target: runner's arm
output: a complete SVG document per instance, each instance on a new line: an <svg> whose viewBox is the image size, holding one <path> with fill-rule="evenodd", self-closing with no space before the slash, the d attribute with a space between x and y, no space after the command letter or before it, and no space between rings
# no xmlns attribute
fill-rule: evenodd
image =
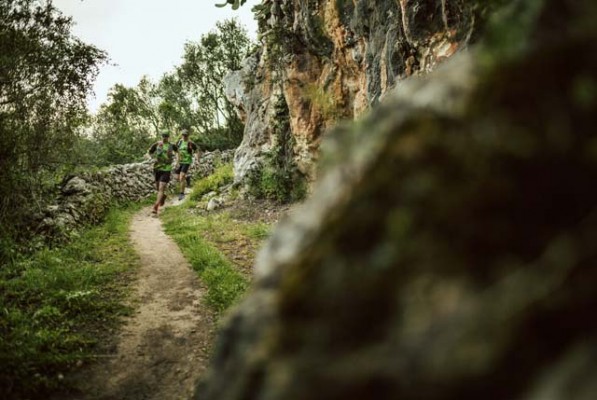
<svg viewBox="0 0 597 400"><path fill-rule="evenodd" d="M152 156L155 152L157 148L157 143L155 143L148 149L147 153L143 156L146 158L152 158Z"/></svg>
<svg viewBox="0 0 597 400"><path fill-rule="evenodd" d="M193 151L193 155L194 159L198 162L200 158L201 154L201 151L197 145L193 142L192 141Z"/></svg>

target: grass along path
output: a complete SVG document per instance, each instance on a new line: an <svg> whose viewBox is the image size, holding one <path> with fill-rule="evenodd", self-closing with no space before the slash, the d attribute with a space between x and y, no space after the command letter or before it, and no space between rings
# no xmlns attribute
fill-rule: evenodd
<svg viewBox="0 0 597 400"><path fill-rule="evenodd" d="M206 301L216 312L220 314L237 301L245 293L251 278L251 268L258 248L266 237L269 231L269 225L261 222L250 222L237 220L231 217L230 212L225 210L217 213L203 215L195 211L192 201L182 206L168 209L161 217L163 221L166 233L174 239L181 249L183 253L208 289Z"/></svg>
<svg viewBox="0 0 597 400"><path fill-rule="evenodd" d="M123 316L130 314L131 308L123 304L130 291L129 285L140 262L128 240L128 227L130 219L140 206L132 205L128 207L112 210L102 225L88 229L70 244L58 249L43 250L32 256L4 266L0 269L0 398L33 398L37 395L65 386L64 376L72 369L101 358L109 350L97 346L115 331Z"/></svg>
<svg viewBox="0 0 597 400"><path fill-rule="evenodd" d="M72 397L60 397L81 400L100 400L116 399L139 400L185 399L191 397L197 380L205 370L213 336L215 321L214 314L204 303L204 288L173 240L164 233L160 219L153 217L148 206L133 217L130 229L130 238L141 262L134 290L137 301L134 314L128 319L119 336L118 344L112 355L103 362L75 377L74 381L77 390Z"/></svg>
<svg viewBox="0 0 597 400"><path fill-rule="evenodd" d="M272 221L263 222L251 215L239 215L236 208L205 214L195 207L199 191L192 198L178 207L168 207L159 219L151 218L148 207L139 213L139 205L111 211L104 224L87 230L70 244L60 249L45 250L0 269L0 398L22 399L49 398L53 390L60 389L59 399L154 399L186 397L192 392L195 381L203 371L211 346L215 317L236 302L248 287L255 253L268 234ZM216 188L232 173L228 165L194 186L204 191ZM163 231L161 223L179 245L190 264L184 259L177 246ZM124 328L119 328L123 316L130 316ZM126 301L131 290L135 291L134 302ZM70 396L64 393L70 387Z"/></svg>
<svg viewBox="0 0 597 400"><path fill-rule="evenodd" d="M207 288L206 301L219 315L237 301L247 290L252 274L252 267L257 250L269 234L272 222L264 222L257 218L244 218L237 216L239 210L233 207L214 212L202 212L206 205L200 201L203 195L233 181L232 164L225 164L216 169L213 174L194 183L192 192L187 201L177 207L168 208L161 216L166 233L174 239Z"/></svg>

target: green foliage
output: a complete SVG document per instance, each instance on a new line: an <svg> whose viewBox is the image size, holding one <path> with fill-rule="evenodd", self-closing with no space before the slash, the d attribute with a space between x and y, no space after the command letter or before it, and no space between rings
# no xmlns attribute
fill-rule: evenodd
<svg viewBox="0 0 597 400"><path fill-rule="evenodd" d="M256 198L263 198L277 201L283 203L294 202L304 199L307 193L307 187L304 178L293 166L280 165L277 161L279 160L279 147L265 155L265 162L262 166L251 171L249 178L249 193Z"/></svg>
<svg viewBox="0 0 597 400"><path fill-rule="evenodd" d="M535 28L539 19L545 0L514 1L510 0L502 0L501 2L486 7L488 11L492 11L491 15L488 19L485 36L483 40L485 45L485 52L483 55L490 64L497 62L501 64L507 59L512 59L524 53L528 48L533 35L530 34Z"/></svg>
<svg viewBox="0 0 597 400"><path fill-rule="evenodd" d="M207 287L208 292L206 298L209 305L217 312L221 314L239 299L248 287L248 282L217 249L203 238L202 232L210 229L210 225L214 220L190 215L189 210L182 207L166 209L162 217L166 232L174 238L184 254Z"/></svg>
<svg viewBox="0 0 597 400"><path fill-rule="evenodd" d="M214 173L194 183L193 184L193 192L191 196L191 200L197 201L205 194L206 194L228 184L232 183L234 177L232 164L225 164L215 169Z"/></svg>
<svg viewBox="0 0 597 400"><path fill-rule="evenodd" d="M282 75L290 55L308 52L327 59L332 55L333 43L325 32L325 23L320 8L320 2L316 0L306 0L301 3L301 11L296 10L292 2L281 2L275 1L262 3L254 6L252 10L258 23L259 34L258 39L264 43L267 50L267 56L266 60L270 66L270 70L275 71ZM295 12L300 13L301 30L294 29L286 21L296 19Z"/></svg>
<svg viewBox="0 0 597 400"><path fill-rule="evenodd" d="M282 23L283 19L282 17L284 13L292 13L288 6L282 7L279 3L269 2L254 6L252 10L258 23L258 38L260 42L264 42L264 46L267 50L266 60L271 71L282 76L285 64L286 56L292 52L291 50L297 43L297 36ZM272 17L277 23L273 26L271 26Z"/></svg>
<svg viewBox="0 0 597 400"><path fill-rule="evenodd" d="M255 223L246 227L245 232L246 236L259 240L263 240L270 236L271 229L270 225L263 223Z"/></svg>
<svg viewBox="0 0 597 400"><path fill-rule="evenodd" d="M94 360L94 346L107 329L114 326L122 315L130 311L121 304L127 290L123 278L138 262L134 251L128 243L128 223L133 212L137 210L137 206L110 212L104 224L85 232L68 246L52 250L44 249L32 256L13 261L0 270L0 398L17 398L44 393L61 385L58 375L67 371L79 361Z"/></svg>
<svg viewBox="0 0 597 400"><path fill-rule="evenodd" d="M197 131L199 126L203 127L207 124L208 118L206 114L200 110L194 108L192 98L188 86L184 84L176 72L172 72L164 75L158 84L157 90L158 96L158 113L163 125L172 129L176 127Z"/></svg>
<svg viewBox="0 0 597 400"><path fill-rule="evenodd" d="M259 166L251 170L248 177L249 193L255 197L269 199L284 203L297 201L303 199L307 192L307 185L304 177L296 167L293 158L294 141L290 131L289 112L284 96L280 94L277 101L275 116L272 121L273 127L273 137L275 141L272 149L264 154L263 160Z"/></svg>
<svg viewBox="0 0 597 400"><path fill-rule="evenodd" d="M145 76L135 88L128 88L119 84L115 85L108 94L109 101L101 106L94 120L92 137L96 147L96 162L101 165L119 164L138 161L153 140L153 138L158 136L161 123L156 107L158 100L157 87Z"/></svg>
<svg viewBox="0 0 597 400"><path fill-rule="evenodd" d="M205 151L225 150L237 148L239 144L238 137L233 137L229 135L230 131L227 127L217 127L212 129L208 135L197 136L195 142L201 149ZM245 128L241 128L238 132L242 135L242 130Z"/></svg>
<svg viewBox="0 0 597 400"><path fill-rule="evenodd" d="M197 245L193 252L192 263L195 269L200 273L200 277L208 287L208 293L206 297L207 303L217 312L221 314L234 304L247 289L248 283L242 275L233 269L225 258L211 246L207 245Z"/></svg>
<svg viewBox="0 0 597 400"><path fill-rule="evenodd" d="M31 212L24 206L34 204L42 196L44 180L47 175L63 169L75 160L72 150L80 135L78 128L87 122L85 100L100 65L107 58L103 52L82 42L71 34L71 19L64 16L49 2L33 0L7 0L0 2L0 140L0 167L3 177L0 187L0 225L13 228L22 215ZM4 228L3 236L16 234Z"/></svg>
<svg viewBox="0 0 597 400"><path fill-rule="evenodd" d="M226 6L231 3L233 11L234 10L236 10L246 2L246 0L228 0L224 3L220 4L216 4L216 7L220 7L221 8Z"/></svg>
<svg viewBox="0 0 597 400"><path fill-rule="evenodd" d="M303 94L304 98L308 99L311 104L322 113L323 117L327 120L336 120L339 116L339 112L337 103L332 93L317 83L307 83L303 89Z"/></svg>
<svg viewBox="0 0 597 400"><path fill-rule="evenodd" d="M201 37L199 41L186 43L183 62L171 72L166 74L155 84L145 76L136 87L114 86L109 95L109 101L101 107L92 125L92 137L95 144L98 162L102 165L137 161L164 127L176 133L183 129L190 130L192 140L204 150L210 151L218 149L223 150L237 147L242 139L244 126L224 93L223 78L228 72L240 69L240 63L246 56L251 44L246 31L236 19L216 23L216 29Z"/></svg>
<svg viewBox="0 0 597 400"><path fill-rule="evenodd" d="M221 141L227 148L239 146L242 137L244 127L237 114L234 107L227 98L224 91L223 80L224 76L231 71L239 70L243 59L247 56L252 45L244 28L239 23L236 19L217 22L215 30L201 37L199 42L186 42L183 62L176 70L176 74L181 83L187 89L185 95L189 101L189 107L194 110L195 116L191 125L194 129L203 139L197 139L197 143L202 140L208 143L210 138L224 138L210 141L215 142Z"/></svg>

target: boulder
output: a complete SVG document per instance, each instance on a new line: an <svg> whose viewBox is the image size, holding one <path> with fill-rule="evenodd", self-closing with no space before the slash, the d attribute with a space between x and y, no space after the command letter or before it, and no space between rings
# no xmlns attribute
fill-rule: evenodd
<svg viewBox="0 0 597 400"><path fill-rule="evenodd" d="M222 200L216 197L214 197L209 200L207 205L206 208L207 211L211 211L216 210L216 209L221 207L223 203Z"/></svg>
<svg viewBox="0 0 597 400"><path fill-rule="evenodd" d="M597 322L595 318L597 277L597 129L597 46L596 9L592 1L547 1L515 2L484 47L452 58L426 77L406 79L369 115L356 124L340 127L326 140L318 183L308 201L278 225L257 259L254 285L245 299L227 316L217 342L210 370L195 397L202 400L397 399L450 400L454 399L587 400L597 397ZM430 13L409 17L411 27Z"/></svg>

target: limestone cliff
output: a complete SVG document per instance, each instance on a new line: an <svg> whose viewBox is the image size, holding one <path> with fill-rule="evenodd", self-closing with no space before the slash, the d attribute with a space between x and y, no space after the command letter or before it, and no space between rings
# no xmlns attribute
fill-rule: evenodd
<svg viewBox="0 0 597 400"><path fill-rule="evenodd" d="M210 374L196 397L202 400L402 399L407 400L587 400L597 398L597 296L597 129L597 6L593 0L527 0L509 2L514 7L498 21L482 47L456 55L430 74L405 80L370 115L329 135L324 144L323 168L311 197L300 210L279 225L258 258L254 289L228 318L219 339Z"/></svg>
<svg viewBox="0 0 597 400"><path fill-rule="evenodd" d="M442 61L467 45L476 27L478 10L464 0L265 0L254 9L258 18L262 47L245 64L244 69L227 77L228 95L237 106L246 125L244 139L235 156L235 173L237 181L244 179L248 171L259 163L264 153L281 144L274 122L284 113L289 117L294 162L300 172L311 180L314 176L314 167L322 135L339 120L355 118L382 98L388 89L404 78L433 70ZM281 111L275 107L282 95L288 109Z"/></svg>

